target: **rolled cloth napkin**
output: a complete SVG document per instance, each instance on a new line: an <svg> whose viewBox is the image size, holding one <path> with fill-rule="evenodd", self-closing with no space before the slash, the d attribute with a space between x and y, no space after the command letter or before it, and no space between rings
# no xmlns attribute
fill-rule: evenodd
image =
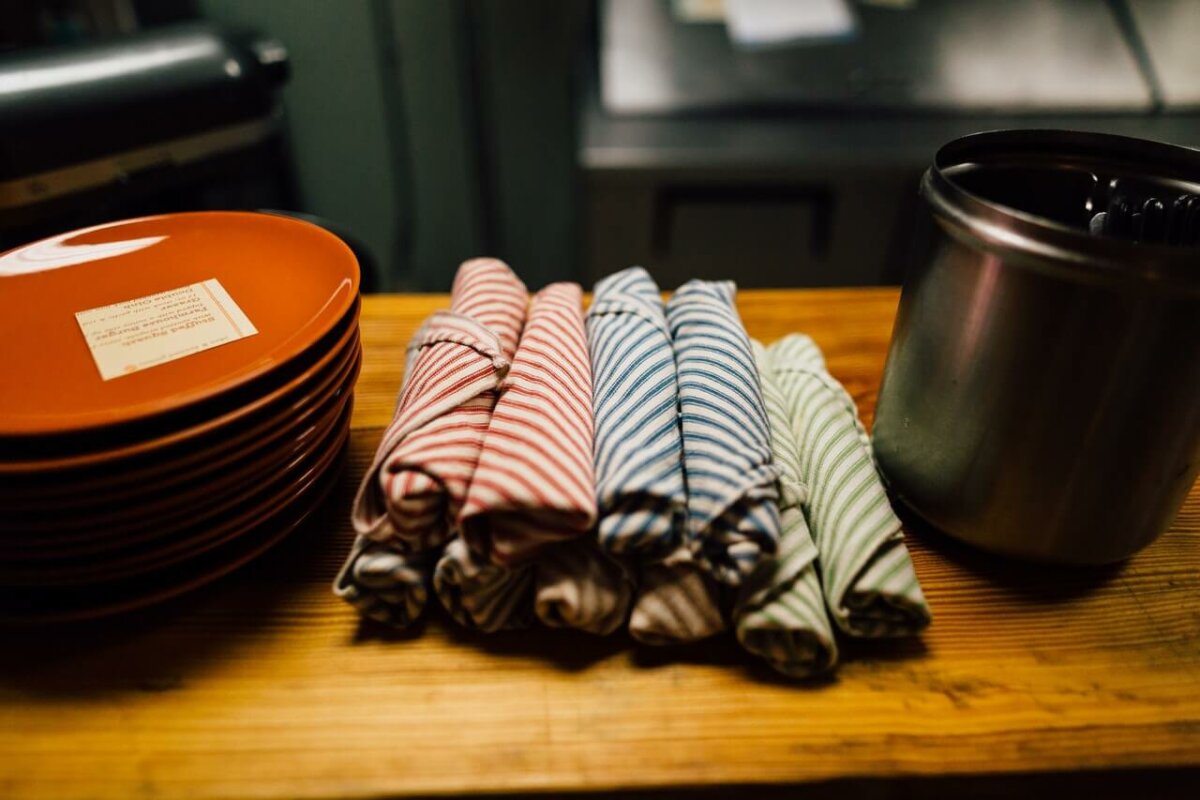
<svg viewBox="0 0 1200 800"><path fill-rule="evenodd" d="M570 627L601 635L608 635L624 624L628 616L633 592L632 582L623 565L602 550L592 535L550 546L539 556L534 565L535 596L534 605L538 618L549 627Z"/></svg>
<svg viewBox="0 0 1200 800"><path fill-rule="evenodd" d="M772 459L769 427L750 343L734 304L736 289L734 283L692 280L678 289L669 301L666 312L678 369L683 451L688 497L687 541L696 562L723 583L737 587L757 566L761 559L776 552L780 530L777 480L780 474Z"/></svg>
<svg viewBox="0 0 1200 800"><path fill-rule="evenodd" d="M745 649L763 658L776 670L792 677L806 677L828 671L835 665L837 658L836 643L826 609L816 562L818 554L804 515L803 505L808 499L808 488L801 479L799 446L790 424L786 402L770 368L770 357L760 343L752 341L770 428L774 460L780 469L780 507L782 526L779 550L775 557L764 561L743 585L734 613L736 636Z"/></svg>
<svg viewBox="0 0 1200 800"><path fill-rule="evenodd" d="M591 397L592 385L582 314L582 291L576 283L554 283L539 291L532 300L524 331L484 437L483 446L459 519L463 538L471 549L504 567L531 561L549 544L586 535L596 521Z"/></svg>
<svg viewBox="0 0 1200 800"><path fill-rule="evenodd" d="M393 421L385 433L375 459L360 488L351 517L357 533L379 542L390 542L397 553L413 553L440 547L455 534L455 521L463 505L497 395L496 391L513 357L525 317L528 296L525 286L506 264L494 259L473 259L462 264L453 283L450 311L434 313L426 322L409 360L409 368Z"/></svg>
<svg viewBox="0 0 1200 800"><path fill-rule="evenodd" d="M725 628L713 582L698 569L682 541L687 511L687 498L683 472L683 454L678 412L678 387L674 351L659 288L643 268L632 267L598 281L587 317L587 333L593 369L594 390L596 482L599 508L598 541L604 549L632 560L641 580L629 624L631 636L650 644L683 643L712 635Z"/></svg>
<svg viewBox="0 0 1200 800"><path fill-rule="evenodd" d="M683 474L681 437L678 416L678 384L672 343L659 288L643 268L632 267L602 279L595 285L593 302L587 314L587 332L594 382L593 405L595 421L595 469L599 513L598 538L601 546L613 554L666 555L679 545L686 518L687 498Z"/></svg>
<svg viewBox="0 0 1200 800"><path fill-rule="evenodd" d="M641 566L638 593L630 616L629 631L634 638L647 644L660 645L680 644L705 638L725 630L726 622L721 611L720 588L706 572L698 567L685 544L660 561L651 561Z"/></svg>
<svg viewBox="0 0 1200 800"><path fill-rule="evenodd" d="M413 555L402 553L394 541L376 542L359 533L356 537L350 553L334 581L333 593L355 607L365 617L400 628L410 626L425 608L428 599L432 568L432 551ZM424 336L424 323L413 337L407 349L402 395L412 373L411 367Z"/></svg>
<svg viewBox="0 0 1200 800"><path fill-rule="evenodd" d="M397 552L387 544L382 544L358 535L350 554L335 580L334 593L352 605L365 617L400 628L409 626L418 618L427 604L432 563L429 554L405 555Z"/></svg>
<svg viewBox="0 0 1200 800"><path fill-rule="evenodd" d="M471 551L460 537L451 541L445 548L434 570L433 583L438 599L453 619L465 627L486 632L527 627L533 620L533 569L529 564L512 568L496 565L485 557Z"/></svg>
<svg viewBox="0 0 1200 800"><path fill-rule="evenodd" d="M926 626L932 619L903 540L901 524L891 508L872 459L869 437L858 416L854 400L828 372L819 348L808 336L790 335L768 347L770 373L783 394L800 461L800 476L809 489L808 520L817 549L825 598L831 616L842 630L855 637L883 637L912 635Z"/></svg>

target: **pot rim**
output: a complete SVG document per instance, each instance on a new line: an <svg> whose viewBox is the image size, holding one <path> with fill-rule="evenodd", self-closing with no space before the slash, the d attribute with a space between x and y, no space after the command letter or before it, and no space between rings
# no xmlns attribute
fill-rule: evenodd
<svg viewBox="0 0 1200 800"><path fill-rule="evenodd" d="M955 178L956 169L978 164L1049 165L1091 170L1105 174L1150 174L1200 194L1200 150L1119 135L1065 130L1026 129L989 131L961 137L940 148L921 182L921 194L937 220L971 242L996 252L1022 256L1014 262L1027 267L1094 282L1099 278L1127 284L1131 279L1192 292L1200 290L1200 247L1140 243L1100 236L984 198L964 188Z"/></svg>

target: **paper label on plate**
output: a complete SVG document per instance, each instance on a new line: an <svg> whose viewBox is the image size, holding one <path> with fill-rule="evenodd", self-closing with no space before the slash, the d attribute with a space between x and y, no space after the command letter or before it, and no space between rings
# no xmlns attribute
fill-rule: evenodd
<svg viewBox="0 0 1200 800"><path fill-rule="evenodd" d="M106 381L171 361L257 334L257 330L217 279L208 280L144 297L75 313L76 317L101 376Z"/></svg>

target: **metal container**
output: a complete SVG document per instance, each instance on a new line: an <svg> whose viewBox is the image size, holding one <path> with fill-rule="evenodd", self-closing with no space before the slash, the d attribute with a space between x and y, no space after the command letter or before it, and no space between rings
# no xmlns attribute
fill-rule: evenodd
<svg viewBox="0 0 1200 800"><path fill-rule="evenodd" d="M1112 562L1133 554L1167 529L1200 470L1200 247L1137 243L1088 233L1088 223L1111 179L1143 191L1200 194L1200 151L1116 136L1058 131L1006 131L969 136L944 146L922 180L921 194L932 219L932 247L907 274L881 389L874 430L875 455L893 497L936 528L984 549L1037 560L1078 564Z"/></svg>

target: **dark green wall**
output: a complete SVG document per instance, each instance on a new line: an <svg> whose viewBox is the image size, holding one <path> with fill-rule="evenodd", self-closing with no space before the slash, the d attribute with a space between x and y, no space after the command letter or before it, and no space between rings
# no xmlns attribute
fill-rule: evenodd
<svg viewBox="0 0 1200 800"><path fill-rule="evenodd" d="M293 71L284 99L304 210L338 221L367 244L383 267L386 289L446 289L459 261L482 252L508 259L532 287L581 274L574 258L575 210L574 76L591 3L581 0L199 0L200 13L216 20L255 27L280 38L289 48Z"/></svg>

